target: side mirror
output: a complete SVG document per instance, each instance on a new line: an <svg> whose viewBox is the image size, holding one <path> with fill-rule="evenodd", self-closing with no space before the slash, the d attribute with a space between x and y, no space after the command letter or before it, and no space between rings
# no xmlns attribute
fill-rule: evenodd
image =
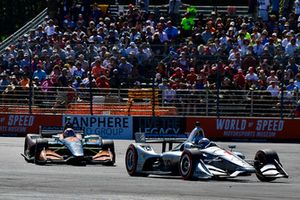
<svg viewBox="0 0 300 200"><path fill-rule="evenodd" d="M145 133L138 132L136 133L135 134L135 142L138 143L145 143L146 142Z"/></svg>
<svg viewBox="0 0 300 200"><path fill-rule="evenodd" d="M228 145L228 147L230 148L230 152L231 151L236 148L236 145Z"/></svg>
<svg viewBox="0 0 300 200"><path fill-rule="evenodd" d="M185 146L184 142L182 145L181 143L180 150L180 151L184 151L185 147Z"/></svg>
<svg viewBox="0 0 300 200"><path fill-rule="evenodd" d="M190 149L194 147L191 143L183 143L180 148L180 151L183 151L185 149Z"/></svg>

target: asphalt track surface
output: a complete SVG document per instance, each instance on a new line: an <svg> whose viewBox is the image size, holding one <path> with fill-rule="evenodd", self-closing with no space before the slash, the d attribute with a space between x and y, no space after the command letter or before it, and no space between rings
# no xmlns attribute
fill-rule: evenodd
<svg viewBox="0 0 300 200"><path fill-rule="evenodd" d="M144 199L148 200L163 199L182 199L186 200L190 199L217 200L247 199L252 200L257 199L261 200L272 199L300 200L300 151L299 144L259 143L230 143L237 145L237 150L243 153L249 158L253 158L255 153L258 149L269 148L273 149L277 151L284 167L291 177L288 179L279 179L270 183L259 182L255 175L234 179L219 181L185 181L178 177L159 176L139 177L132 177L128 176L125 166L124 160L125 152L131 141L115 141L117 157L116 166L112 167L96 165L91 165L83 167L78 166L56 165L38 166L34 164L26 163L20 154L23 150L23 138L0 138L0 156L1 160L0 169L0 200L14 200L18 199L27 200L53 199L58 200L83 200L104 199L137 200ZM218 142L219 146L226 147L229 143Z"/></svg>

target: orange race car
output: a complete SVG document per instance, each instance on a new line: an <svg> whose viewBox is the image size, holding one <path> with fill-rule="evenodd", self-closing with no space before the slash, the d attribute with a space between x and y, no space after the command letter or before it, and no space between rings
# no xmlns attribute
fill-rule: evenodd
<svg viewBox="0 0 300 200"><path fill-rule="evenodd" d="M59 131L60 133L53 134L49 134L49 132L46 134L42 132L39 134L28 134L25 139L24 150L23 156L27 162L43 165L49 163L66 163L76 165L97 164L110 165L114 165L115 161L115 155L114 144L113 140L109 140L103 139L98 135L85 135L81 133L76 133L73 129L69 128L64 131Z"/></svg>

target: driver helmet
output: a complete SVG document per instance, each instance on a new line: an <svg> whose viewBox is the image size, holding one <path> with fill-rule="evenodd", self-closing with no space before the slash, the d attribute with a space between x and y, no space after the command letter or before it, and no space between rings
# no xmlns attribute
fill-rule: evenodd
<svg viewBox="0 0 300 200"><path fill-rule="evenodd" d="M74 130L72 128L68 128L64 131L63 136L66 137L64 138L69 137L75 136Z"/></svg>
<svg viewBox="0 0 300 200"><path fill-rule="evenodd" d="M202 149L203 149L207 148L210 143L210 140L207 138L202 138L202 139L198 141L198 146Z"/></svg>

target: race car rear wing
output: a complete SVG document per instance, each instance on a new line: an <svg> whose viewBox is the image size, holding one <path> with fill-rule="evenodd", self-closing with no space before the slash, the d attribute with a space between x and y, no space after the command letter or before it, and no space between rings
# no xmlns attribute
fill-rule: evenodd
<svg viewBox="0 0 300 200"><path fill-rule="evenodd" d="M43 137L47 138L51 138L54 134L55 135L63 133L63 127L61 126L40 126L39 129L39 134ZM74 132L75 130L76 134L80 134L83 135L84 133L85 132L81 129L78 129L74 128Z"/></svg>
<svg viewBox="0 0 300 200"><path fill-rule="evenodd" d="M138 132L136 133L135 134L135 142L138 143L161 143L162 145L162 152L164 152L166 151L167 143L168 145L168 150L170 150L173 148L173 144L186 142L187 136L186 134L176 135L178 137L176 137L173 135L162 134L156 135L152 135L139 132Z"/></svg>

